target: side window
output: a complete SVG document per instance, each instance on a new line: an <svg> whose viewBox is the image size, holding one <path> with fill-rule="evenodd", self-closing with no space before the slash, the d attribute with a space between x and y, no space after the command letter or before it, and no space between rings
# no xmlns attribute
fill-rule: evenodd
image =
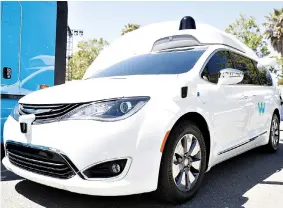
<svg viewBox="0 0 283 208"><path fill-rule="evenodd" d="M273 84L272 78L270 73L269 70L268 70L263 66L260 64L256 62L254 62L254 63L258 70L260 80L261 80L262 85L267 86L272 86Z"/></svg>
<svg viewBox="0 0 283 208"><path fill-rule="evenodd" d="M212 56L204 68L202 73L201 76L204 79L208 81L216 84L218 81L219 76L219 72L223 69L228 68L233 68L233 65L228 51L218 51Z"/></svg>
<svg viewBox="0 0 283 208"><path fill-rule="evenodd" d="M260 85L260 81L258 77L258 75L256 69L252 60L248 58L232 52L231 55L235 68L242 71L244 73L244 77L241 83L238 84L247 84Z"/></svg>

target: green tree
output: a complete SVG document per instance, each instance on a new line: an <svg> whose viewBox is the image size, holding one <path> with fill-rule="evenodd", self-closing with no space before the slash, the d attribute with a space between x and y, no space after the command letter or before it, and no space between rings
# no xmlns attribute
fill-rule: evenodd
<svg viewBox="0 0 283 208"><path fill-rule="evenodd" d="M140 25L136 24L132 24L128 23L130 24L124 25L124 27L121 32L121 35L123 35L127 33L135 30L140 28Z"/></svg>
<svg viewBox="0 0 283 208"><path fill-rule="evenodd" d="M280 9L274 9L274 11L267 16L266 17L266 21L264 24L264 25L266 28L265 34L268 40L269 39L271 43L271 44L275 51L277 51L280 55L281 53L281 58L283 55L283 7Z"/></svg>
<svg viewBox="0 0 283 208"><path fill-rule="evenodd" d="M93 39L86 41L82 41L78 43L78 51L74 53L72 58L71 59L72 79L79 80L77 79L82 79L83 76L86 70L90 65L96 58L103 49L104 47L108 45L108 42L102 38L98 39Z"/></svg>
<svg viewBox="0 0 283 208"><path fill-rule="evenodd" d="M239 18L234 21L236 22L234 22L227 27L225 31L235 36L242 42L252 49L255 50L259 57L260 56L265 56L269 54L270 54L266 43L263 39L263 34L261 34L260 29L258 24L256 24L255 19L254 17L248 17L242 14L241 14Z"/></svg>
<svg viewBox="0 0 283 208"><path fill-rule="evenodd" d="M278 85L283 85L283 79L282 78L278 80Z"/></svg>
<svg viewBox="0 0 283 208"><path fill-rule="evenodd" d="M281 57L275 57L278 63L283 67L283 56Z"/></svg>

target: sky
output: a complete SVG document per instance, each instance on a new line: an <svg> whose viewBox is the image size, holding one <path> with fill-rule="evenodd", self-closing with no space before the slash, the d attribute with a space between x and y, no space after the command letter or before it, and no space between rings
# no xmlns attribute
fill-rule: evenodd
<svg viewBox="0 0 283 208"><path fill-rule="evenodd" d="M110 43L119 37L122 29L127 23L139 24L142 26L153 23L165 21L179 21L184 16L191 16L198 22L209 24L219 29L223 30L238 17L241 13L244 14L255 17L257 23L262 24L265 20L265 16L272 12L274 8L283 8L283 2L274 2L270 1L262 2L199 2L195 1L180 2L176 1L168 2L102 2L95 2L74 1L68 2L69 10L68 22L71 29L81 29L85 32L83 38L74 38L74 46L79 41L94 38L98 38L102 37Z"/></svg>

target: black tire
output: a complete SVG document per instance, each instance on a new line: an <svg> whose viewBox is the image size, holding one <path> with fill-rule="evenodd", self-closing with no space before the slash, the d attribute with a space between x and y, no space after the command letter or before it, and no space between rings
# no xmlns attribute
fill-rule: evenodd
<svg viewBox="0 0 283 208"><path fill-rule="evenodd" d="M3 159L5 155L4 144L1 144L1 162L2 160Z"/></svg>
<svg viewBox="0 0 283 208"><path fill-rule="evenodd" d="M166 143L164 151L162 157L160 167L158 186L156 193L158 197L163 200L174 204L178 204L186 202L196 194L200 186L203 179L205 173L206 163L206 147L205 142L203 136L201 132L196 124L190 121L185 121L180 123L171 131ZM198 142L200 148L201 156L201 162L199 170L199 174L194 184L190 189L185 191L181 191L177 186L174 179L172 171L172 164L176 146L181 139L185 134L191 134L195 136Z"/></svg>
<svg viewBox="0 0 283 208"><path fill-rule="evenodd" d="M264 146L264 149L268 152L273 153L277 151L279 147L280 135L280 122L279 118L277 114L273 114L273 115L270 128L269 132L270 130L269 140L268 144ZM272 129L274 124L273 122L277 122L276 123L278 127L278 135L273 135L273 133ZM276 136L277 139L275 143L274 141L274 137L272 136Z"/></svg>

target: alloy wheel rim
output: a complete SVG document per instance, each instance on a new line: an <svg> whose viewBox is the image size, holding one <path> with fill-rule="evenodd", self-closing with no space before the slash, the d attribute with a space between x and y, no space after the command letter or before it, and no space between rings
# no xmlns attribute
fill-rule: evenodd
<svg viewBox="0 0 283 208"><path fill-rule="evenodd" d="M271 140L272 144L275 149L278 147L279 141L279 126L276 118L274 118L272 122L271 131Z"/></svg>
<svg viewBox="0 0 283 208"><path fill-rule="evenodd" d="M196 137L192 134L186 134L180 139L175 148L174 155L173 153L172 168L172 172L174 181L178 189L182 191L189 191L194 185L199 177L201 165L201 152L200 145Z"/></svg>

